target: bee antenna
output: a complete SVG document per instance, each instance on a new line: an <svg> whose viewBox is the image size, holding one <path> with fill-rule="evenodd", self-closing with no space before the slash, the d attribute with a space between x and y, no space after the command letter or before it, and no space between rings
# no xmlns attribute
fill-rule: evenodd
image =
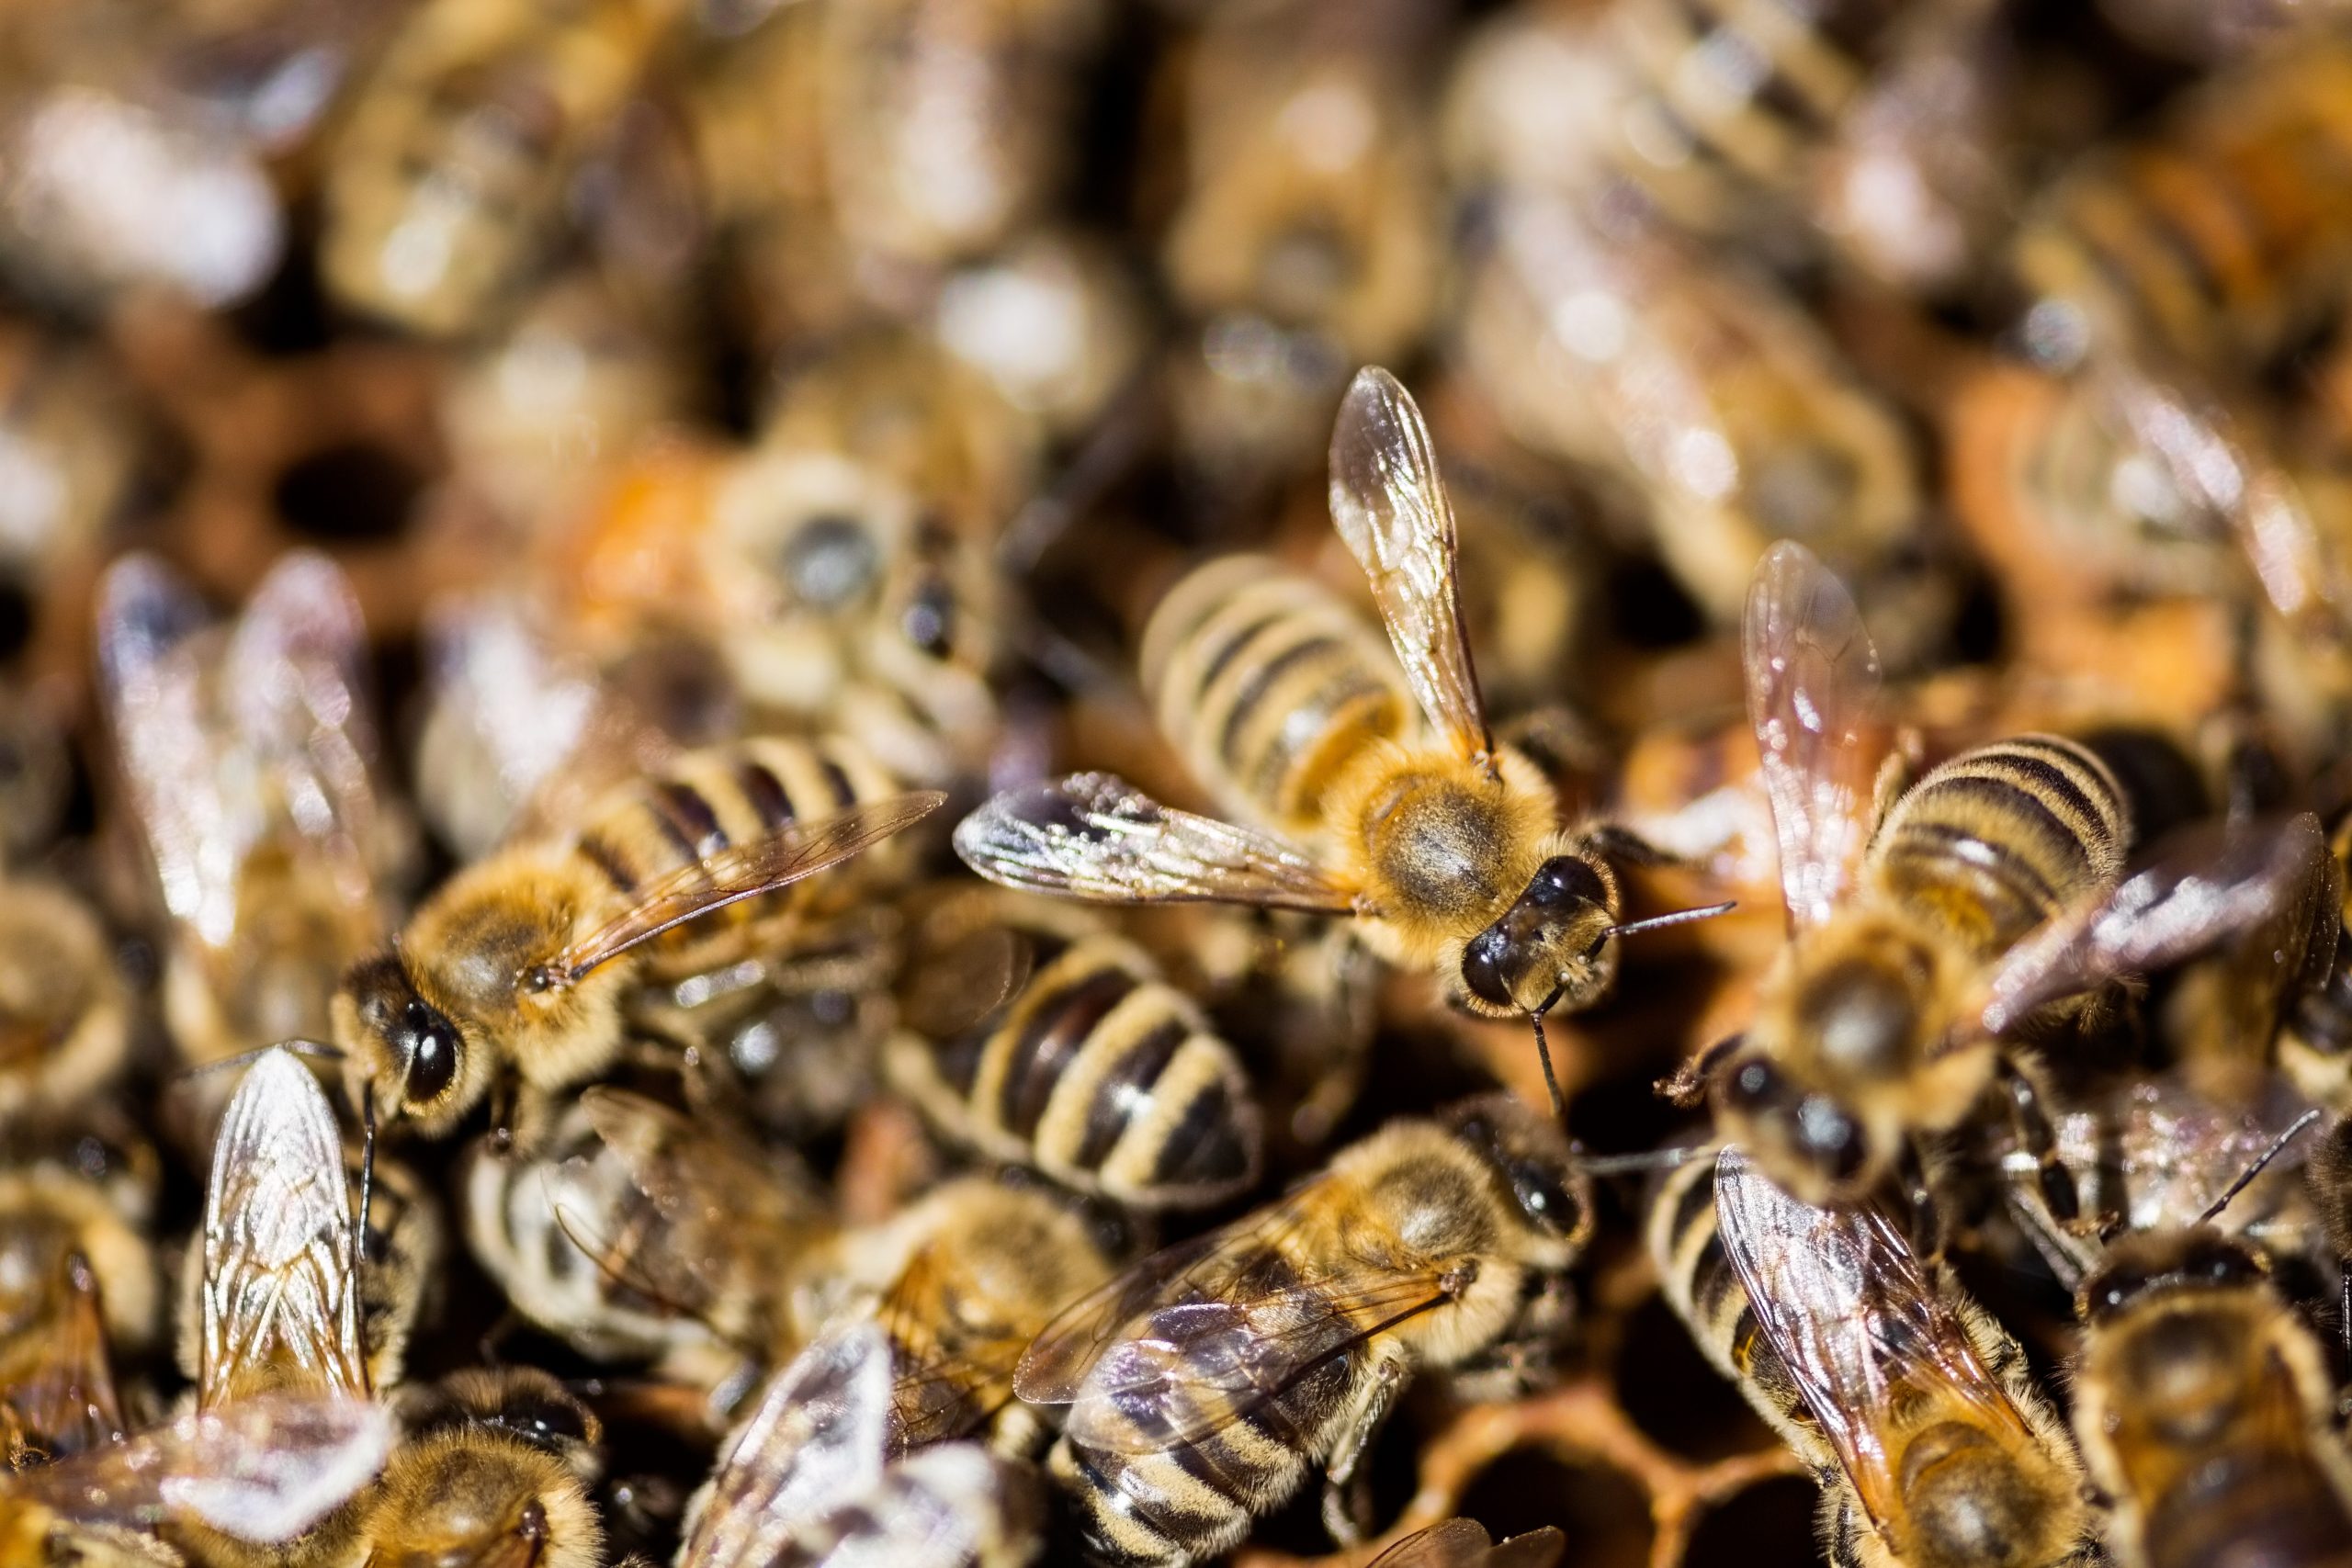
<svg viewBox="0 0 2352 1568"><path fill-rule="evenodd" d="M1671 1147L1618 1156L1579 1158L1583 1170L1595 1175L1611 1175L1675 1168L1709 1150L1713 1145L1701 1145Z"/></svg>
<svg viewBox="0 0 2352 1568"><path fill-rule="evenodd" d="M1544 1018L1559 998L1561 988L1556 988L1542 1006L1528 1013L1554 1114L1565 1132L1567 1121L1564 1096L1559 1086L1549 1050Z"/></svg>
<svg viewBox="0 0 2352 1568"><path fill-rule="evenodd" d="M2246 1187L2291 1143L2307 1128L2322 1117L2321 1110L2314 1108L2308 1111L2282 1134L2233 1181L2231 1185L2197 1217L2193 1224L2201 1225L2214 1220L2237 1195Z"/></svg>
<svg viewBox="0 0 2352 1568"><path fill-rule="evenodd" d="M1664 929L1725 914L1736 907L1736 901L1725 901L1713 905L1679 910L1635 921L1612 926L1604 932L1605 938L1617 938Z"/></svg>
<svg viewBox="0 0 2352 1568"><path fill-rule="evenodd" d="M340 1048L323 1043L297 1038L275 1043L217 1060L183 1068L172 1075L172 1082L191 1081L248 1066L272 1051L282 1049L295 1055L330 1060L342 1060L345 1054Z"/></svg>

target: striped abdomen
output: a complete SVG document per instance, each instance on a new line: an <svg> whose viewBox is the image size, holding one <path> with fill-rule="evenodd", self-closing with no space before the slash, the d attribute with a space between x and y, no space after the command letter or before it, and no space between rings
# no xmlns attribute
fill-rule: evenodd
<svg viewBox="0 0 2352 1568"><path fill-rule="evenodd" d="M1261 556L1216 559L1189 574L1165 598L1144 634L1143 680L1163 731L1227 807L1295 834L1318 826L1323 795L1338 774L1374 741L1402 738L1415 720L1392 651L1363 618L1319 585Z"/></svg>
<svg viewBox="0 0 2352 1568"><path fill-rule="evenodd" d="M891 1043L891 1077L943 1129L992 1158L1030 1165L1074 1190L1148 1209L1202 1207L1230 1198L1256 1181L1261 1142L1259 1111L1240 1064L1192 1000L1165 981L1148 956L1126 941L1098 933L1044 959L1017 998L997 1017L941 1044L904 1032Z"/></svg>
<svg viewBox="0 0 2352 1568"><path fill-rule="evenodd" d="M1871 846L1868 874L1873 889L1957 936L1981 956L1995 956L2058 912L2114 885L2131 837L2130 808L2111 772L2086 748L2056 737L2030 735L1970 750L1932 771L1898 800Z"/></svg>
<svg viewBox="0 0 2352 1568"><path fill-rule="evenodd" d="M668 879L774 839L791 827L901 793L899 782L861 747L841 737L820 739L762 738L691 751L601 801L573 840L572 850L612 891L615 914L640 902ZM902 870L908 852L887 842L834 869L772 894L705 916L650 944L653 971L660 978L699 972L733 960L773 934L780 918L838 906L845 889L871 886Z"/></svg>

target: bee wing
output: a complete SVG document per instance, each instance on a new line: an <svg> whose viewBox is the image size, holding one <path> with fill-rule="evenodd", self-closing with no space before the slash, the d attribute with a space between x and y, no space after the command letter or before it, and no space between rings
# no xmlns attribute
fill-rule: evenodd
<svg viewBox="0 0 2352 1568"><path fill-rule="evenodd" d="M1069 1405L1065 1430L1082 1444L1112 1451L1151 1452L1216 1431L1277 1396L1302 1374L1373 1335L1446 1300L1447 1285L1435 1270L1397 1271L1351 1264L1325 1271L1287 1266L1269 1271L1283 1282L1272 1288L1252 1282L1260 1263L1283 1257L1282 1235L1302 1221L1315 1187L1260 1213L1148 1258L1064 1312L1034 1340L1016 1371L1015 1392L1028 1403Z"/></svg>
<svg viewBox="0 0 2352 1568"><path fill-rule="evenodd" d="M1008 886L1113 903L1226 902L1327 913L1352 913L1352 890L1341 878L1272 835L1164 807L1114 775L1093 772L1001 793L959 822L953 838L956 853L981 876Z"/></svg>
<svg viewBox="0 0 2352 1568"><path fill-rule="evenodd" d="M1372 1561L1367 1568L1552 1568L1565 1551L1565 1538L1559 1529L1547 1526L1496 1544L1483 1526L1471 1519L1455 1517L1404 1538Z"/></svg>
<svg viewBox="0 0 2352 1568"><path fill-rule="evenodd" d="M899 1001L899 1018L918 1033L932 1041L947 1041L981 1023L1023 989L1035 966L1035 948L1024 936L1006 926L988 926L944 944L924 944L916 962L908 965Z"/></svg>
<svg viewBox="0 0 2352 1568"><path fill-rule="evenodd" d="M1989 976L1976 1015L1986 1032L1997 1033L2048 1002L2096 988L2114 977L2165 966L2277 918L2326 883L2330 855L2317 818L2306 813L2285 821L2235 827L2217 823L2188 830L2171 840L2147 867L2124 880L2104 897L2061 915L2009 951Z"/></svg>
<svg viewBox="0 0 2352 1568"><path fill-rule="evenodd" d="M1826 917L1847 886L1868 831L1864 817L1880 756L1881 663L1846 586L1805 547L1784 539L1765 551L1751 583L1743 623L1743 659L1749 718L1757 738L1780 858L1782 888L1792 928L1812 927Z"/></svg>
<svg viewBox="0 0 2352 1568"><path fill-rule="evenodd" d="M203 1226L198 1409L214 1409L234 1399L255 1379L362 1397L371 1391L359 1339L350 1203L340 1134L331 1107L314 1077L291 1053L273 1048L254 1063L232 1098L216 1139Z"/></svg>
<svg viewBox="0 0 2352 1568"><path fill-rule="evenodd" d="M990 1542L1020 1536L1022 1519L1038 1517L1044 1510L1035 1470L994 1455L975 1443L950 1443L921 1450L891 1467L885 1493L888 1507L859 1510L873 1521L856 1539L856 1556L899 1568L952 1568L996 1559ZM845 1561L854 1554L843 1550L834 1560Z"/></svg>
<svg viewBox="0 0 2352 1568"><path fill-rule="evenodd" d="M899 1351L893 1382L891 1450L894 1454L963 1437L978 1429L1012 1397L1014 1371L1029 1343L1029 1335L1013 1330L995 1334L973 1333L971 1324L956 1325L957 1343L919 1362L906 1357L906 1346L938 1340L940 1335L921 1328L944 1296L931 1277L936 1269L936 1242L917 1249L876 1308L876 1318Z"/></svg>
<svg viewBox="0 0 2352 1568"><path fill-rule="evenodd" d="M243 1540L268 1544L292 1540L315 1524L380 1471L390 1450L395 1427L390 1412L367 1401L278 1392L255 1397L220 1410L193 1412L170 1424L71 1459L0 1477L0 1502L24 1501L79 1522L149 1529L174 1513L187 1514Z"/></svg>
<svg viewBox="0 0 2352 1568"><path fill-rule="evenodd" d="M775 1378L752 1416L732 1437L689 1521L677 1568L759 1568L780 1560L798 1530L836 1506L868 1495L882 1477L891 1378L889 1342L871 1320L853 1320L828 1326Z"/></svg>
<svg viewBox="0 0 2352 1568"><path fill-rule="evenodd" d="M770 893L842 862L922 819L945 801L944 793L922 790L855 806L828 817L790 824L769 837L736 846L684 867L645 888L638 902L626 913L571 944L549 962L551 970L574 981L605 963L681 924L741 901Z"/></svg>
<svg viewBox="0 0 2352 1568"><path fill-rule="evenodd" d="M1338 533L1364 570L1400 662L1426 716L1463 758L1482 757L1492 750L1492 741L1460 612L1455 523L1427 427L1408 391L1385 369L1367 366L1354 377L1339 412L1329 446L1329 504Z"/></svg>
<svg viewBox="0 0 2352 1568"><path fill-rule="evenodd" d="M361 904L372 898L373 878L383 854L373 774L377 743L364 669L367 635L356 598L342 570L323 555L304 549L283 558L254 591L229 639L223 689L252 765L266 778L274 807L335 874L349 897Z"/></svg>
<svg viewBox="0 0 2352 1568"><path fill-rule="evenodd" d="M123 1437L123 1427L96 1282L86 1259L73 1254L62 1260L52 1312L47 1312L25 1331L47 1336L50 1341L34 1369L0 1390L0 1406L14 1427L16 1438L56 1458L96 1450Z"/></svg>
<svg viewBox="0 0 2352 1568"><path fill-rule="evenodd" d="M1900 1482L1882 1437L1901 1404L1931 1393L1973 1410L1983 1424L2027 1435L2023 1420L1979 1358L1962 1324L1928 1281L1903 1234L1875 1208L1818 1209L1790 1197L1735 1146L1718 1156L1714 1186L1719 1236L1759 1324L1875 1521L1898 1517Z"/></svg>
<svg viewBox="0 0 2352 1568"><path fill-rule="evenodd" d="M232 799L221 785L221 743L207 728L205 674L198 637L211 624L209 611L185 581L156 557L135 553L115 561L99 582L95 615L101 695L131 803L151 852L169 913L214 947L227 943L236 920L238 869L261 830L251 799Z"/></svg>

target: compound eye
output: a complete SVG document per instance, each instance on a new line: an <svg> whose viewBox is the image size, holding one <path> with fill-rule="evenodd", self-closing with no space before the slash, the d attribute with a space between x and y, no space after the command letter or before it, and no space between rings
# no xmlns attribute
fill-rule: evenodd
<svg viewBox="0 0 2352 1568"><path fill-rule="evenodd" d="M1728 1107L1736 1111L1755 1112L1778 1104L1786 1100L1786 1089L1781 1075L1770 1062L1760 1057L1752 1057L1732 1067L1724 1078L1724 1098Z"/></svg>
<svg viewBox="0 0 2352 1568"><path fill-rule="evenodd" d="M411 1106L426 1106L441 1099L456 1079L461 1045L456 1030L445 1017L422 1000L413 999L404 1005L395 1039L407 1064L404 1098Z"/></svg>
<svg viewBox="0 0 2352 1568"><path fill-rule="evenodd" d="M1581 1207L1557 1171L1539 1163L1521 1161L1510 1165L1509 1174L1516 1198L1526 1214L1547 1233L1564 1237L1573 1235L1582 1219Z"/></svg>
<svg viewBox="0 0 2352 1568"><path fill-rule="evenodd" d="M1867 1150L1861 1126L1833 1101L1822 1095L1809 1095L1801 1101L1796 1113L1802 1144L1810 1158L1835 1179L1847 1180L1859 1175L1866 1163Z"/></svg>
<svg viewBox="0 0 2352 1568"><path fill-rule="evenodd" d="M568 1401L548 1398L522 1398L504 1404L498 1413L497 1424L510 1429L536 1446L554 1449L569 1442L585 1443L590 1436L581 1409Z"/></svg>
<svg viewBox="0 0 2352 1568"><path fill-rule="evenodd" d="M1547 909L1562 910L1582 904L1607 907L1610 891L1600 876L1587 862L1573 856L1556 856L1544 863L1530 884L1528 897Z"/></svg>
<svg viewBox="0 0 2352 1568"><path fill-rule="evenodd" d="M1507 942L1504 932L1496 926L1483 931L1465 946L1461 964L1463 982L1474 996L1498 1009L1510 1009L1515 1004L1503 969Z"/></svg>

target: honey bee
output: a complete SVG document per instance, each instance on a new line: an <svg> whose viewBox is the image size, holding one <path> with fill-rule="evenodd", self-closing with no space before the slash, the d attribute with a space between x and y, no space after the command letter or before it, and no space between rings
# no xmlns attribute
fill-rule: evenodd
<svg viewBox="0 0 2352 1568"><path fill-rule="evenodd" d="M403 1433L376 1486L364 1498L360 1561L483 1563L518 1562L555 1568L594 1568L603 1562L603 1530L587 1492L601 1470L595 1449L602 1427L591 1411L543 1371L517 1368L460 1371L428 1388L405 1390L399 1403Z"/></svg>
<svg viewBox="0 0 2352 1568"><path fill-rule="evenodd" d="M1877 657L1850 595L1808 550L1784 540L1759 564L1743 637L1749 705L1775 826L1792 938L1762 981L1751 1027L1706 1052L1667 1086L1680 1098L1709 1092L1722 1131L1802 1201L1833 1205L1859 1201L1895 1168L1913 1134L1944 1132L1962 1122L1996 1081L2009 1089L2026 1147L2048 1150L2047 1114L2013 1032L2080 1020L2109 984L2179 958L2272 917L2308 875L2318 832L2312 818L2211 843L2200 836L2126 879L2131 807L2105 761L2075 741L2033 734L1966 750L1898 793L1900 764L1886 769ZM2078 1208L2063 1168L2045 1160L2041 1173L2052 1213L2071 1224Z"/></svg>
<svg viewBox="0 0 2352 1568"><path fill-rule="evenodd" d="M328 288L340 301L421 333L452 337L480 329L503 309L556 238L568 186L628 98L678 7L669 0L605 0L558 13L526 4L482 6L463 0L434 0L413 10L399 28L327 150L320 262Z"/></svg>
<svg viewBox="0 0 2352 1568"><path fill-rule="evenodd" d="M297 551L273 568L233 626L213 626L193 589L157 558L135 554L115 562L101 583L97 616L103 693L129 800L153 861L174 930L162 994L165 1020L186 1062L212 1064L277 1040L322 1037L331 1023L330 999L342 971L382 940L384 885L399 867L401 834L376 797L373 713L362 671L368 654L356 599L341 570L322 555ZM215 1099L198 1131L208 1137Z"/></svg>
<svg viewBox="0 0 2352 1568"><path fill-rule="evenodd" d="M1793 1200L1735 1146L1718 1155L1713 1183L1720 1253L1740 1284L1754 1332L1770 1350L1778 1372L1758 1379L1751 1349L1747 1384L1752 1402L1788 1401L1776 1427L1812 1426L1815 1436L1797 1451L1811 1460L1826 1445L1845 1480L1824 1494L1823 1529L1836 1560L1871 1564L2052 1564L2077 1560L2090 1550L2078 1463L2058 1418L2032 1387L2021 1348L2001 1327L1955 1290L1938 1288L1896 1225L1869 1206L1827 1211Z"/></svg>
<svg viewBox="0 0 2352 1568"><path fill-rule="evenodd" d="M938 793L899 795L879 767L845 741L754 740L689 753L591 807L575 830L525 840L457 874L418 908L390 948L348 971L334 1001L335 1036L345 1051L345 1085L369 1128L379 1114L443 1136L504 1076L519 1081L526 1134L544 1134L550 1096L609 1066L623 1045L622 1001L634 980L715 967L777 942L809 905L803 893L771 897L910 826L941 804ZM656 948L646 945L684 924L686 929ZM697 919L741 905L722 920Z"/></svg>
<svg viewBox="0 0 2352 1568"><path fill-rule="evenodd" d="M1003 1001L950 1032L927 1037L920 1019L892 1033L884 1072L933 1125L988 1158L1029 1166L1074 1190L1148 1210L1211 1207L1254 1186L1261 1168L1262 1135L1259 1110L1240 1062L1191 998L1169 982L1145 951L1064 906L986 895L933 908L917 934L912 967L920 984L949 991L995 987Z"/></svg>
<svg viewBox="0 0 2352 1568"><path fill-rule="evenodd" d="M679 1568L741 1568L868 1559L926 1568L1017 1568L1035 1558L1042 1544L1046 1506L1034 1470L967 1442L938 1443L904 1454L889 1445L895 1373L891 1342L876 1325L851 1318L829 1326L773 1380L754 1412L729 1436L710 1480L691 1503Z"/></svg>
<svg viewBox="0 0 2352 1568"><path fill-rule="evenodd" d="M0 570L15 581L38 586L53 581L53 572L92 556L132 491L141 461L135 410L118 373L103 359L27 322L0 320L0 440L5 440L19 475L0 510Z"/></svg>
<svg viewBox="0 0 2352 1568"><path fill-rule="evenodd" d="M16 1163L0 1178L0 1462L12 1469L100 1449L128 1431L113 1371L114 1352L141 1348L155 1335L159 1312L157 1266L153 1252L118 1195L79 1169L43 1158Z"/></svg>
<svg viewBox="0 0 2352 1568"><path fill-rule="evenodd" d="M2204 1224L2121 1236L2075 1293L2083 1343L2075 1377L2074 1425L2091 1479L2110 1500L2108 1547L2126 1568L2157 1568L2223 1561L2324 1562L2352 1553L2352 1472L2334 1421L2334 1382L2319 1343L2274 1287L2257 1250Z"/></svg>
<svg viewBox="0 0 2352 1568"><path fill-rule="evenodd" d="M1442 974L1450 997L1495 1017L1589 1005L1614 976L1613 939L1658 921L1623 922L1616 875L1595 832L1557 827L1552 793L1532 763L1491 739L1456 609L1454 527L1427 431L1408 393L1384 370L1360 372L1342 407L1331 443L1331 510L1341 536L1369 575L1408 685L1443 748L1421 740L1395 676L1376 659L1372 636L1308 587L1248 558L1210 563L1170 594L1147 648L1160 711L1199 774L1275 832L1165 808L1109 774L1081 774L999 795L957 826L956 850L981 875L1009 886L1112 902L1222 901L1352 917L1366 943L1389 961ZM1311 853L1278 834L1310 833Z"/></svg>
<svg viewBox="0 0 2352 1568"><path fill-rule="evenodd" d="M1566 1540L1557 1529L1547 1526L1496 1543L1477 1522L1457 1517L1407 1536L1374 1559L1369 1568L1552 1568L1566 1549Z"/></svg>
<svg viewBox="0 0 2352 1568"><path fill-rule="evenodd" d="M280 1393L258 1396L221 1409L189 1413L170 1423L70 1459L0 1473L0 1560L30 1564L116 1563L176 1568L184 1560L175 1547L184 1535L215 1539L240 1551L282 1560L277 1555L336 1510L382 1468L394 1438L390 1414L364 1401Z"/></svg>
<svg viewBox="0 0 2352 1568"><path fill-rule="evenodd" d="M1073 1502L1089 1555L1106 1562L1181 1564L1207 1560L1232 1547L1317 1468L1327 1475L1324 1519L1338 1540L1356 1534L1349 1492L1375 1436L1415 1371L1464 1370L1557 1335L1565 1325L1564 1274L1580 1254L1591 1219L1587 1180L1556 1128L1506 1097L1458 1105L1442 1120L1398 1121L1336 1156L1325 1175L1263 1210L1147 1259L1067 1310L1036 1337L1015 1374L1022 1399L1069 1409L1047 1468Z"/></svg>
<svg viewBox="0 0 2352 1568"><path fill-rule="evenodd" d="M24 1125L39 1118L80 1111L119 1073L125 1063L130 1039L129 998L107 932L85 903L58 885L10 877L0 881L0 1126Z"/></svg>

